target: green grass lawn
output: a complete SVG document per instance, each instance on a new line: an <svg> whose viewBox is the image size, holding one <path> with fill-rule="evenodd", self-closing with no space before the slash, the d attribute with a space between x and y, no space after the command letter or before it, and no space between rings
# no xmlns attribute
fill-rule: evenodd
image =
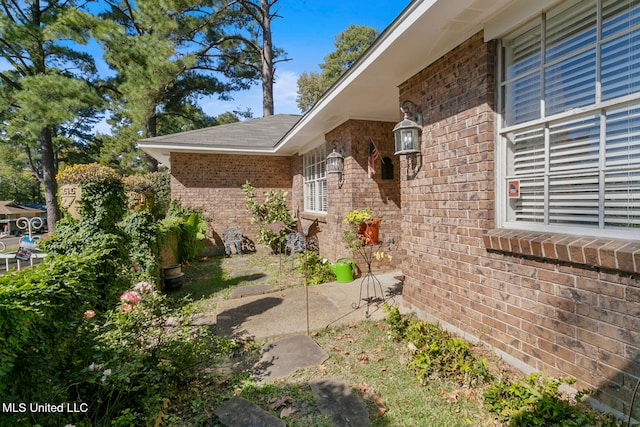
<svg viewBox="0 0 640 427"><path fill-rule="evenodd" d="M327 352L330 358L321 365L299 370L285 378L269 384L258 384L251 377L251 368L260 358L259 348L261 343L248 340L235 343L230 354L222 359L212 359L203 369L203 378L185 390L181 401L172 403L170 416L166 418L168 425L218 426L213 410L221 403L236 395L244 397L283 420L288 427L331 426L327 417L318 411L308 381L336 376L351 386L364 400L368 408L373 426L423 427L503 426L484 405L483 393L489 385L463 386L452 380L445 380L435 376L420 378L407 366L413 354L405 342L397 340L390 326L385 322L363 321L355 325L330 328L312 336L316 343ZM289 271L289 261L264 252L259 252L243 258L212 258L183 267L186 282L179 292L174 293L175 297L189 296L191 308L198 312L215 311L218 300L228 297L232 287L254 284L256 277L277 287L302 286L305 278L297 271ZM489 372L497 379L520 379L523 375L483 348L474 347L473 351L486 359Z"/></svg>
<svg viewBox="0 0 640 427"><path fill-rule="evenodd" d="M324 377L340 377L362 396L370 411L373 426L496 426L493 418L482 406L481 391L461 387L446 381L421 381L406 367L410 356L403 344L393 339L386 324L364 321L358 325L332 328L312 337L329 355L329 359L319 366L298 371L286 379L265 385L256 384L250 377L250 368L259 358L259 343L245 342L224 362L216 361L204 369L210 374L188 392L178 406L183 425L210 425L215 407L234 395L241 395L283 419L288 426L330 426L327 417L321 414L315 404L308 381ZM231 287L255 284L255 274L260 271L267 275L261 282L284 287L304 285L304 277L297 271L289 271L289 259L276 257L266 252L245 255L245 259L213 257L184 267L185 281L181 290L172 294L176 297L190 296L191 306L196 312L214 311L220 298L228 298Z"/></svg>

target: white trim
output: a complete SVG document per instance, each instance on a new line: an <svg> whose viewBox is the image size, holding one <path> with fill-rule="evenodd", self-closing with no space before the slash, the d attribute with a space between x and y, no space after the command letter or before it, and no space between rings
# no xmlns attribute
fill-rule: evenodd
<svg viewBox="0 0 640 427"><path fill-rule="evenodd" d="M502 37L520 27L528 21L536 18L543 12L562 2L561 0L519 0L512 3L489 20L487 22L484 27L484 38L485 42Z"/></svg>

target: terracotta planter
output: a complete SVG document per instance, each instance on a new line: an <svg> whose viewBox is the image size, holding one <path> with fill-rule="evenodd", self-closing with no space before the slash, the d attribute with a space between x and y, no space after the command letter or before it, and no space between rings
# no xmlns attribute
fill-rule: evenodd
<svg viewBox="0 0 640 427"><path fill-rule="evenodd" d="M362 236L363 244L368 245L377 244L379 240L379 228L380 218L372 218L362 223L358 229L357 234Z"/></svg>

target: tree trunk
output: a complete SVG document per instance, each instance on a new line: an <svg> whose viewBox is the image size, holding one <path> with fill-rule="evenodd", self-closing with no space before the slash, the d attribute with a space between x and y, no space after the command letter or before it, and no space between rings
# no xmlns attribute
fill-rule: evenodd
<svg viewBox="0 0 640 427"><path fill-rule="evenodd" d="M273 85L274 77L273 54L272 35L270 26L271 20L269 0L261 0L261 10L263 38L262 59L262 80L263 102L263 117L274 115Z"/></svg>
<svg viewBox="0 0 640 427"><path fill-rule="evenodd" d="M47 224L49 233L54 231L56 222L61 218L61 214L57 197L57 184L56 180L57 168L52 139L52 129L47 126L40 128L39 140L41 153L42 169L42 181L44 189L46 209L47 213Z"/></svg>
<svg viewBox="0 0 640 427"><path fill-rule="evenodd" d="M157 116L153 113L147 121L146 126L146 138L156 137L157 129ZM145 155L148 172L157 172L158 168L158 161L147 153Z"/></svg>

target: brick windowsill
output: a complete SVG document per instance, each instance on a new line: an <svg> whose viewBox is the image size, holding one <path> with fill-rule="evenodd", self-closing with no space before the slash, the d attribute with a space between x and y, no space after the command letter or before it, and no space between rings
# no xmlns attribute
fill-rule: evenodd
<svg viewBox="0 0 640 427"><path fill-rule="evenodd" d="M487 232L484 236L485 247L489 250L572 263L636 274L640 272L640 241L574 236L552 233L531 232L517 230L495 229Z"/></svg>

